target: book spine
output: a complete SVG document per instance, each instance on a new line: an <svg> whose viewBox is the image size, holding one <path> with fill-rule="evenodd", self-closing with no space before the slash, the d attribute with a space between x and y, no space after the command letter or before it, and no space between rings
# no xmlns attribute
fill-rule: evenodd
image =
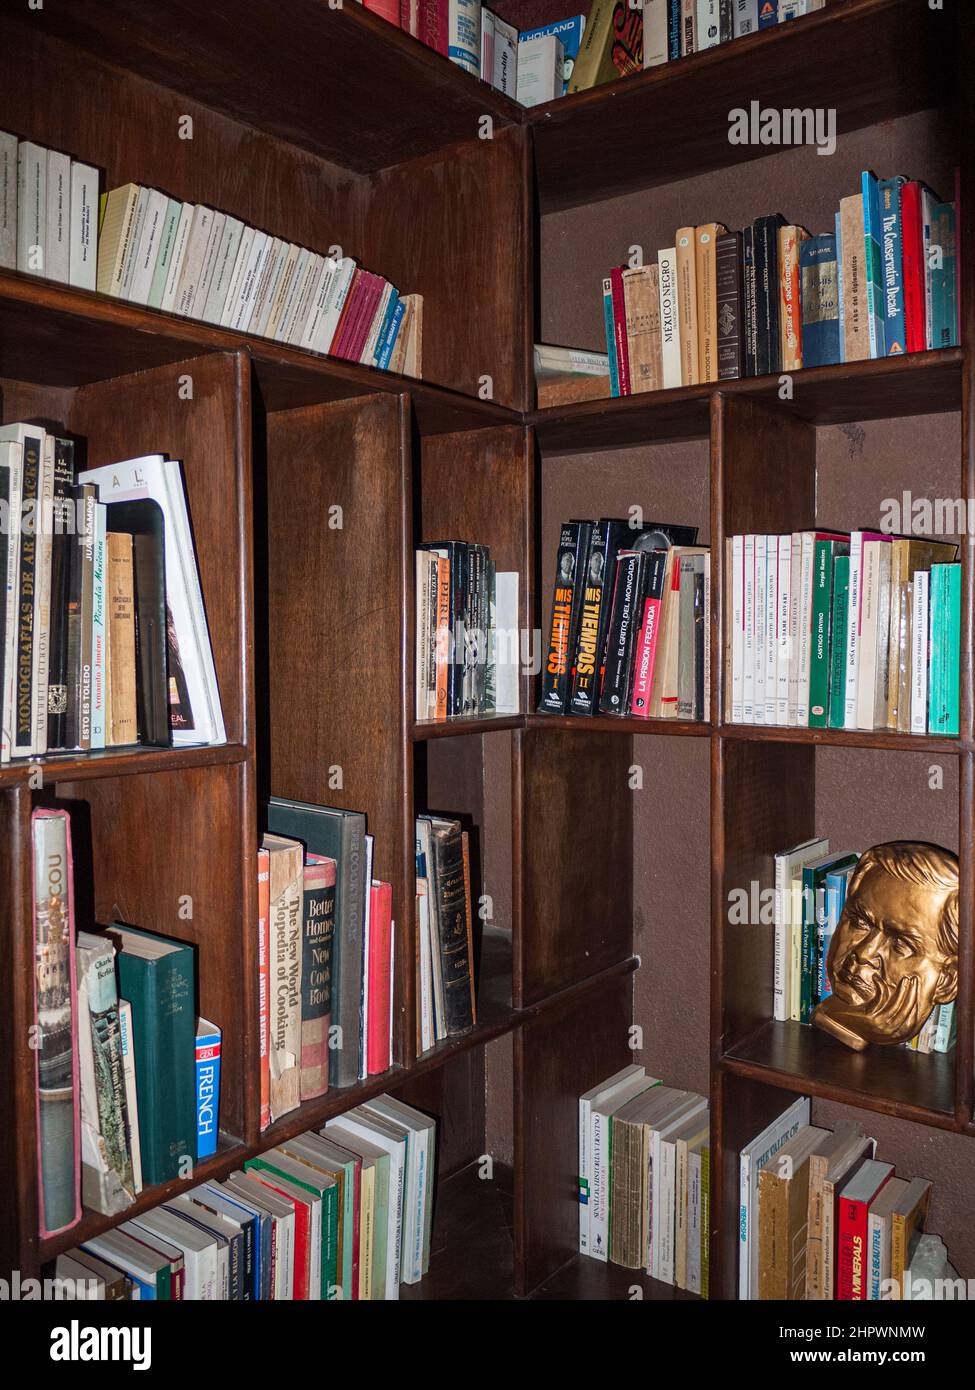
<svg viewBox="0 0 975 1390"><path fill-rule="evenodd" d="M748 377L755 377L757 370L756 282L755 275L754 244L754 227L748 226L742 230L742 287L744 375Z"/></svg>
<svg viewBox="0 0 975 1390"><path fill-rule="evenodd" d="M922 351L926 348L925 271L920 183L910 180L901 187L901 229L903 253L904 304L906 351L911 352Z"/></svg>
<svg viewBox="0 0 975 1390"><path fill-rule="evenodd" d="M599 639L601 610L605 589L603 565L605 557L606 534L603 525L598 523L592 529L591 538L585 562L578 631L568 712L577 715L590 715L595 713L599 692L600 647Z"/></svg>
<svg viewBox="0 0 975 1390"><path fill-rule="evenodd" d="M823 235L805 239L799 246L801 321L803 366L810 367L839 362L841 325L837 281L838 273L835 235Z"/></svg>
<svg viewBox="0 0 975 1390"><path fill-rule="evenodd" d="M649 714L660 622L663 581L666 569L665 552L651 552L641 618L633 663L633 685L630 713L635 717L647 718Z"/></svg>
<svg viewBox="0 0 975 1390"><path fill-rule="evenodd" d="M696 384L700 381L699 368L695 240L696 228L683 226L676 234L676 258L679 337L681 354L681 381L684 386Z"/></svg>
<svg viewBox="0 0 975 1390"><path fill-rule="evenodd" d="M270 1104L270 1063L269 1040L270 1016L270 948L269 931L270 913L269 890L269 852L261 848L258 853L258 984L258 1017L260 1072L260 1128L262 1132L271 1124Z"/></svg>
<svg viewBox="0 0 975 1390"><path fill-rule="evenodd" d="M538 707L539 712L561 714L565 712L571 683L570 667L574 621L581 610L584 585L581 570L586 561L591 530L587 523L571 522L564 525L561 530L552 608L549 649L542 675L542 692Z"/></svg>
<svg viewBox="0 0 975 1390"><path fill-rule="evenodd" d="M621 551L618 556L613 588L613 602L609 624L606 667L600 695L599 708L601 713L623 716L628 709L627 697L632 655L645 560L643 552Z"/></svg>
<svg viewBox="0 0 975 1390"><path fill-rule="evenodd" d="M47 746L49 750L65 747L66 718L68 699L67 652L71 549L76 543L73 497L74 477L74 441L55 439L52 524L50 643L47 719Z"/></svg>
<svg viewBox="0 0 975 1390"><path fill-rule="evenodd" d="M30 756L33 750L35 610L36 604L38 537L40 516L42 459L45 436L28 431L23 436L23 517L21 532L15 634L14 714L12 736L12 753L13 757Z"/></svg>
<svg viewBox="0 0 975 1390"><path fill-rule="evenodd" d="M17 269L17 226L18 142L15 135L0 130L0 269Z"/></svg>
<svg viewBox="0 0 975 1390"><path fill-rule="evenodd" d="M829 705L828 728L845 728L845 687L847 640L847 629L849 610L850 555L837 555L834 562L829 688Z"/></svg>
<svg viewBox="0 0 975 1390"><path fill-rule="evenodd" d="M336 898L337 912L333 971L338 980L337 993L333 983L332 1004L332 1023L341 1028L342 1046L330 1050L329 1083L334 1086L350 1086L358 1081L361 1019L360 1001L363 964L365 908L365 832L363 818L343 816L341 850L338 861Z"/></svg>
<svg viewBox="0 0 975 1390"><path fill-rule="evenodd" d="M781 330L782 371L789 372L801 369L804 363L802 332L799 249L805 234L798 228L789 226L779 230L779 306Z"/></svg>
<svg viewBox="0 0 975 1390"><path fill-rule="evenodd" d="M918 570L913 577L912 600L911 695L910 718L910 733L923 735L927 730L928 708L927 689L929 640L929 572Z"/></svg>
<svg viewBox="0 0 975 1390"><path fill-rule="evenodd" d="M706 224L696 228L695 245L695 272L698 326L698 375L701 382L718 380L718 327L717 318L716 251L718 237L727 230L719 224Z"/></svg>
<svg viewBox="0 0 975 1390"><path fill-rule="evenodd" d="M902 176L882 181L879 186L881 248L883 283L884 341L886 356L903 355L906 349L906 332L901 201L901 188L906 181Z"/></svg>
<svg viewBox="0 0 975 1390"><path fill-rule="evenodd" d="M619 381L619 395L624 396L630 395L632 391L626 326L626 318L623 273L620 268L614 268L610 274L611 286L615 351Z"/></svg>
<svg viewBox="0 0 975 1390"><path fill-rule="evenodd" d="M861 194L863 206L864 236L864 272L870 356L874 358L886 355L884 331L885 317L884 309L882 244L883 238L880 214L879 180L871 173L865 170L861 177Z"/></svg>
<svg viewBox="0 0 975 1390"><path fill-rule="evenodd" d="M867 1239L868 1207L864 1202L840 1199L838 1210L837 1250L837 1276L836 1299L847 1301L862 1301L866 1300L869 1278L869 1259Z"/></svg>
<svg viewBox="0 0 975 1390"><path fill-rule="evenodd" d="M828 727L828 713L830 664L830 621L832 606L832 594L834 545L832 541L816 540L814 547L812 583L812 605L809 656L810 673L809 678L808 727Z"/></svg>
<svg viewBox="0 0 975 1390"><path fill-rule="evenodd" d="M742 265L741 232L731 232L718 238L716 274L717 324L717 362L719 379L737 379L744 375L744 326L742 296Z"/></svg>
<svg viewBox="0 0 975 1390"><path fill-rule="evenodd" d="M196 1155L198 1161L215 1154L217 1145L221 1059L221 1038L219 1030L214 1031L208 1026L206 1031L197 1035L195 1044L196 1114L197 1118L196 1135Z"/></svg>
<svg viewBox="0 0 975 1390"><path fill-rule="evenodd" d="M111 621L107 614L111 598L109 590L106 544L106 508L104 504L95 504L95 534L93 546L92 579L91 682L91 724L90 747L96 750L114 742L110 723L109 688L111 674L107 656Z"/></svg>
<svg viewBox="0 0 975 1390"><path fill-rule="evenodd" d="M305 864L303 879L301 969L301 1049L300 1100L304 1102L326 1093L328 1088L328 1046L332 999L332 959L335 913L335 862L321 859Z"/></svg>
<svg viewBox="0 0 975 1390"><path fill-rule="evenodd" d="M671 248L658 252L658 284L660 303L660 321L662 384L664 388L679 387L682 383L680 333L677 288L676 263L676 248Z"/></svg>
<svg viewBox="0 0 975 1390"><path fill-rule="evenodd" d="M613 309L612 282L611 277L604 277L603 282L603 304L605 333L606 337L611 389L611 395L616 398L621 394L617 355L615 321Z"/></svg>

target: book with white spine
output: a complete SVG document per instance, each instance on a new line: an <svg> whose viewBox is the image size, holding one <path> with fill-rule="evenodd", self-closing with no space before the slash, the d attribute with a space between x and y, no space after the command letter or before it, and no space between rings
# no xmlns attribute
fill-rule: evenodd
<svg viewBox="0 0 975 1390"><path fill-rule="evenodd" d="M200 318L212 324L220 324L223 311L236 265L244 224L240 219L226 215L216 258L212 280Z"/></svg>
<svg viewBox="0 0 975 1390"><path fill-rule="evenodd" d="M754 686L753 697L753 723L763 725L766 721L766 690L767 676L766 665L767 639L767 560L766 537L760 533L753 537L754 555L754 618L753 641Z"/></svg>
<svg viewBox="0 0 975 1390"><path fill-rule="evenodd" d="M273 339L277 338L277 331L290 297L291 291L301 258L301 249L296 243L288 243L285 248L281 271L278 278L269 312L264 329L264 335Z"/></svg>
<svg viewBox="0 0 975 1390"><path fill-rule="evenodd" d="M158 190L146 189L146 211L136 254L134 270L128 298L133 302L144 305L148 304L161 244L169 201L168 197Z"/></svg>
<svg viewBox="0 0 975 1390"><path fill-rule="evenodd" d="M71 190L69 248L69 284L92 291L96 288L98 211L98 172L94 167L74 160L71 166Z"/></svg>
<svg viewBox="0 0 975 1390"><path fill-rule="evenodd" d="M166 284L161 297L159 307L166 312L173 312L176 300L196 208L193 203L182 203L175 233Z"/></svg>
<svg viewBox="0 0 975 1390"><path fill-rule="evenodd" d="M12 753L15 712L14 708L16 632L16 613L20 555L23 446L20 440L8 440L0 443L0 468L8 471L8 545L5 574L0 575L0 601L5 604L4 649L0 654L3 679L0 691L0 763L9 763Z"/></svg>
<svg viewBox="0 0 975 1390"><path fill-rule="evenodd" d="M777 683L778 671L777 664L779 612L778 605L778 535L765 536L766 555L765 638L764 664L765 668L765 724L774 725L776 721L778 687Z"/></svg>
<svg viewBox="0 0 975 1390"><path fill-rule="evenodd" d="M731 538L731 574L730 578L732 636L731 641L731 722L743 723L745 636L744 598L744 535L736 535Z"/></svg>
<svg viewBox="0 0 975 1390"><path fill-rule="evenodd" d="M216 1238L166 1208L160 1207L140 1214L125 1224L137 1238L154 1247L161 1238L182 1253L184 1273L183 1299L189 1301L216 1301L218 1288L218 1251Z"/></svg>
<svg viewBox="0 0 975 1390"><path fill-rule="evenodd" d="M676 248L672 247L658 251L658 271L660 306L660 326L662 361L662 388L680 387L682 383L680 328L677 294L676 259Z"/></svg>
<svg viewBox="0 0 975 1390"><path fill-rule="evenodd" d="M318 331L312 344L314 350L327 353L331 350L337 327L357 269L355 261L352 257L345 257L337 263L337 271L331 286Z"/></svg>
<svg viewBox="0 0 975 1390"><path fill-rule="evenodd" d="M297 288L297 293L292 303L284 328L282 341L300 347L306 325L314 303L320 281L325 269L326 257L313 252L308 259L301 284Z"/></svg>
<svg viewBox="0 0 975 1390"><path fill-rule="evenodd" d="M138 258L138 253L149 205L150 189L141 186L138 192L132 224L131 233L127 239L121 267L119 298L130 299Z"/></svg>
<svg viewBox="0 0 975 1390"><path fill-rule="evenodd" d="M791 607L792 539L791 534L778 536L778 586L776 604L776 666L775 724L785 726L789 721L790 614Z"/></svg>
<svg viewBox="0 0 975 1390"><path fill-rule="evenodd" d="M172 311L186 318L191 315L214 225L216 215L212 208L198 204L195 208Z"/></svg>
<svg viewBox="0 0 975 1390"><path fill-rule="evenodd" d="M219 255L223 241L224 227L227 219L225 213L217 212L214 217L203 259L201 270L188 312L187 316L199 320L203 320L203 314L216 273Z"/></svg>
<svg viewBox="0 0 975 1390"><path fill-rule="evenodd" d="M927 730L928 663L929 635L929 591L930 573L926 570L917 570L913 577L911 599L912 606L911 653L911 689L910 730L912 734L925 734Z"/></svg>
<svg viewBox="0 0 975 1390"><path fill-rule="evenodd" d="M257 292L274 239L262 231L257 231L251 244L249 256L241 284L238 300L230 326L236 330L246 332L252 316Z"/></svg>
<svg viewBox="0 0 975 1390"><path fill-rule="evenodd" d="M772 1159L777 1151L805 1125L810 1123L810 1102L808 1097L801 1097L741 1149L739 1160L739 1299L743 1301L758 1297L758 1270L759 1252L758 1229L758 1173Z"/></svg>
<svg viewBox="0 0 975 1390"><path fill-rule="evenodd" d="M23 141L18 145L17 186L17 248L16 267L19 272L39 275L46 275L45 238L46 234L47 149L32 142Z"/></svg>
<svg viewBox="0 0 975 1390"><path fill-rule="evenodd" d="M131 1002L120 998L118 1003L119 1015L119 1024L130 1150L134 1189L137 1195L142 1189L141 1145L138 1119L137 1086L135 1070L133 1021Z"/></svg>
<svg viewBox="0 0 975 1390"><path fill-rule="evenodd" d="M791 1010L793 917L792 881L801 875L803 866L829 852L829 839L814 838L789 850L776 853L774 857L774 885L773 908L774 933L773 974L773 1018L778 1021L788 1021Z"/></svg>
<svg viewBox="0 0 975 1390"><path fill-rule="evenodd" d="M296 306L299 301L314 253L305 248L299 248L298 258L287 291L286 296L281 312L271 335L276 341L287 342Z"/></svg>
<svg viewBox="0 0 975 1390"><path fill-rule="evenodd" d="M46 221L45 244L45 277L63 284L69 283L70 256L70 227L71 161L69 156L53 150L48 150L47 157Z"/></svg>
<svg viewBox="0 0 975 1390"><path fill-rule="evenodd" d="M289 243L281 238L273 238L265 270L257 290L254 307L249 328L250 333L257 336L264 336L266 326L281 275L288 255Z"/></svg>
<svg viewBox="0 0 975 1390"><path fill-rule="evenodd" d="M789 635L788 714L788 724L793 727L797 725L798 717L798 701L801 581L802 555L802 541L801 532L791 534L790 549L790 588Z"/></svg>
<svg viewBox="0 0 975 1390"><path fill-rule="evenodd" d="M160 309L169 278L169 274L173 256L176 249L176 241L182 209L182 205L178 200L168 199L160 235L160 241L147 302L149 307Z"/></svg>
<svg viewBox="0 0 975 1390"><path fill-rule="evenodd" d="M239 306L244 279L250 263L253 244L257 234L257 230L246 225L243 228L226 296L219 320L221 326L230 327Z"/></svg>
<svg viewBox="0 0 975 1390"><path fill-rule="evenodd" d="M634 1081L645 1078L645 1067L632 1063L579 1097L579 1128L578 1137L579 1169L579 1253L590 1254L590 1219L592 1166L591 1161L591 1120L593 1107L610 1102Z"/></svg>
<svg viewBox="0 0 975 1390"><path fill-rule="evenodd" d="M18 140L13 134L0 130L0 269L17 269L17 201L18 179Z"/></svg>

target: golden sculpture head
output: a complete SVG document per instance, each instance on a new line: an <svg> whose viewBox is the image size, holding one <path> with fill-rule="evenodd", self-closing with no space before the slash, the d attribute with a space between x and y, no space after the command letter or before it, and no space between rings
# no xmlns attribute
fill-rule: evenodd
<svg viewBox="0 0 975 1390"><path fill-rule="evenodd" d="M872 1043L894 1045L915 1036L934 1007L954 1000L957 990L959 860L952 852L921 842L889 842L864 852L851 876L844 908L830 945L827 967L833 991L816 1009L812 1022L857 1051Z"/></svg>

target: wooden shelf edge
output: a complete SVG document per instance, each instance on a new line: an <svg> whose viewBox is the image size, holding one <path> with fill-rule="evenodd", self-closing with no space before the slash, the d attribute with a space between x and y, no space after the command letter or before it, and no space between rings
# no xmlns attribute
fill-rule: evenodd
<svg viewBox="0 0 975 1390"><path fill-rule="evenodd" d="M535 713L527 716L527 727L535 729L562 729L582 732L589 731L610 732L631 735L668 735L698 737L707 737L712 730L709 721L689 721L662 719L627 718L603 715L589 716L564 716Z"/></svg>
<svg viewBox="0 0 975 1390"><path fill-rule="evenodd" d="M964 1124L958 1121L953 1111L943 1111L894 1100L865 1091L822 1083L813 1078L779 1070L759 1062L743 1060L732 1053L724 1053L718 1060L718 1069L744 1079L878 1113L924 1125L957 1133L966 1133Z"/></svg>
<svg viewBox="0 0 975 1390"><path fill-rule="evenodd" d="M410 724L410 737L413 742L422 742L441 738L488 733L525 727L526 716L522 714L500 714L477 717L457 717L441 721L415 720Z"/></svg>
<svg viewBox="0 0 975 1390"><path fill-rule="evenodd" d="M248 748L238 742L218 745L201 745L197 747L110 749L87 753L60 753L32 759L21 759L0 767L0 789L30 782L39 772L44 782L94 780L151 772L179 771L188 769L238 764L246 761L250 755Z"/></svg>
<svg viewBox="0 0 975 1390"><path fill-rule="evenodd" d="M842 747L910 752L932 752L956 754L966 751L969 746L965 739L922 735L914 735L882 730L846 730L792 727L767 725L721 724L715 732L721 739L762 742L781 742L830 747Z"/></svg>

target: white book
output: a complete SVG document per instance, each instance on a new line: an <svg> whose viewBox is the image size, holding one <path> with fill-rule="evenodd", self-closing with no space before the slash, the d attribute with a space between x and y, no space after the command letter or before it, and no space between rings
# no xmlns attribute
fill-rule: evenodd
<svg viewBox="0 0 975 1390"><path fill-rule="evenodd" d="M258 335L270 292L271 283L286 243L279 238L269 236L265 247L258 261L254 282L252 302L249 312L245 311L241 326L248 334Z"/></svg>
<svg viewBox="0 0 975 1390"><path fill-rule="evenodd" d="M119 297L130 300L137 266L139 248L148 212L151 189L140 186L136 202L131 234L126 241L126 247L121 269L119 287Z"/></svg>
<svg viewBox="0 0 975 1390"><path fill-rule="evenodd" d="M325 267L326 258L316 253L312 253L307 263L302 284L298 288L297 296L292 305L284 330L283 341L292 345L300 346L305 329Z"/></svg>
<svg viewBox="0 0 975 1390"><path fill-rule="evenodd" d="M810 1100L803 1097L798 1099L740 1151L739 1172L739 1299L743 1301L758 1297L758 1173L784 1144L796 1134L800 1128L810 1123Z"/></svg>
<svg viewBox="0 0 975 1390"><path fill-rule="evenodd" d="M5 605L4 650L1 654L3 682L0 692L0 715L2 719L2 732L0 736L0 763L8 763L12 755L15 717L14 696L14 684L16 641L16 615L18 594L21 521L23 445L19 440L0 441L0 468L8 471L8 547L6 573L0 576L0 599Z"/></svg>
<svg viewBox="0 0 975 1390"><path fill-rule="evenodd" d="M217 1254L215 1290L215 1301L228 1301L230 1297L230 1241L239 1228L220 1213L207 1210L189 1196L184 1194L171 1199L160 1209L168 1211L208 1234L215 1241Z"/></svg>
<svg viewBox="0 0 975 1390"><path fill-rule="evenodd" d="M274 1300L289 1301L294 1297L295 1231L296 1218L292 1195L302 1189L288 1189L281 1179L282 1192L275 1190L269 1185L259 1180L256 1174L237 1171L224 1181L229 1193L239 1196L246 1203L251 1203L262 1211L262 1222L269 1218L272 1223L272 1239L277 1243L273 1274L274 1280L273 1294Z"/></svg>
<svg viewBox="0 0 975 1390"><path fill-rule="evenodd" d="M413 1260L416 1276L415 1280L404 1277L404 1282L416 1282L428 1268L434 1185L432 1179L435 1169L436 1123L427 1116L392 1096L383 1095L365 1104L363 1108L378 1114L411 1133L410 1155L413 1172L411 1176L410 1193L415 1191L414 1248ZM411 1223L405 1222L404 1231L409 1231ZM408 1261L400 1261L403 1268L408 1268Z"/></svg>
<svg viewBox="0 0 975 1390"><path fill-rule="evenodd" d="M858 641L856 728L870 730L877 726L878 704L882 704L886 716L886 703L882 683L888 653L890 593L890 541L870 538L864 540L861 565L860 631Z"/></svg>
<svg viewBox="0 0 975 1390"><path fill-rule="evenodd" d="M23 141L18 146L17 220L17 254L16 267L18 271L38 275L46 275L45 239L46 235L47 149L32 142Z"/></svg>
<svg viewBox="0 0 975 1390"><path fill-rule="evenodd" d="M676 1157L674 1144L675 1136L685 1125L689 1119L700 1115L707 1110L708 1100L688 1092L676 1105L659 1128L653 1127L650 1140L652 1169L650 1239L648 1270L653 1276L673 1285L674 1279L675 1204Z"/></svg>
<svg viewBox="0 0 975 1390"><path fill-rule="evenodd" d="M257 234L256 229L245 225L242 231L234 266L219 321L221 326L228 327L232 324L239 305L245 276L250 265L252 248Z"/></svg>
<svg viewBox="0 0 975 1390"><path fill-rule="evenodd" d="M437 558L431 551L422 549L415 552L415 657L414 661L415 715L416 720L425 720L432 717L428 705L428 700L431 681L430 663L432 646L431 633L436 607L436 598L432 591L434 568Z"/></svg>
<svg viewBox="0 0 975 1390"><path fill-rule="evenodd" d="M763 534L753 537L754 551L754 621L753 654L754 669L753 722L758 725L766 723L766 689L767 613L767 561L766 538Z"/></svg>
<svg viewBox="0 0 975 1390"><path fill-rule="evenodd" d="M137 1195L142 1191L141 1143L138 1116L138 1098L135 1065L132 1007L129 1001L120 998L118 1002L120 1039L129 1133L134 1190Z"/></svg>
<svg viewBox="0 0 975 1390"><path fill-rule="evenodd" d="M217 212L214 217L207 242L200 273L187 316L197 320L203 320L203 314L216 273L219 256L223 241L224 226L227 220L225 213Z"/></svg>
<svg viewBox="0 0 975 1390"><path fill-rule="evenodd" d="M264 335L272 339L276 339L279 325L290 299L291 290L301 261L302 248L293 243L288 243L286 247L281 272L278 278L268 316L264 329Z"/></svg>
<svg viewBox="0 0 975 1390"><path fill-rule="evenodd" d="M789 724L790 614L791 607L792 543L791 535L778 536L778 588L776 604L776 646L775 667L776 673L775 724L784 726Z"/></svg>
<svg viewBox="0 0 975 1390"><path fill-rule="evenodd" d="M747 533L743 538L743 654L742 719L745 724L755 723L755 627L756 623L755 602L755 536Z"/></svg>
<svg viewBox="0 0 975 1390"><path fill-rule="evenodd" d="M579 1097L578 1161L579 1169L579 1253L589 1254L592 1164L591 1145L591 1122L593 1106L607 1103L634 1080L645 1078L645 1067L632 1063Z"/></svg>
<svg viewBox="0 0 975 1390"><path fill-rule="evenodd" d="M363 1104L356 1112L384 1121L405 1138L404 1175L400 1241L399 1246L399 1275L401 1283L416 1284L422 1276L423 1213L420 1186L421 1164L421 1150L424 1145L424 1133L414 1128L409 1114L390 1097L380 1096Z"/></svg>
<svg viewBox="0 0 975 1390"><path fill-rule="evenodd" d="M606 1263L609 1258L609 1204L611 1167L610 1160L610 1132L613 1114L629 1101L647 1090L660 1084L659 1079L643 1076L635 1076L618 1088L612 1098L591 1105L590 1124L590 1175L589 1256Z"/></svg>
<svg viewBox="0 0 975 1390"><path fill-rule="evenodd" d="M548 102L562 95L563 81L564 50L561 41L553 34L543 34L518 43L517 100L523 106L532 107Z"/></svg>
<svg viewBox="0 0 975 1390"><path fill-rule="evenodd" d="M342 1122L349 1131L388 1154L390 1158L389 1185L389 1212L387 1224L387 1244L385 1276L385 1300L395 1300L399 1298L403 1225L403 1207L406 1188L406 1169L407 1147L405 1140L396 1138L389 1130L388 1123L357 1108L343 1113Z"/></svg>
<svg viewBox="0 0 975 1390"><path fill-rule="evenodd" d="M220 324L225 303L235 268L244 225L240 219L227 215L224 219L223 229L218 248L211 282L200 317L206 322L216 325Z"/></svg>
<svg viewBox="0 0 975 1390"><path fill-rule="evenodd" d="M696 0L696 36L695 51L700 51L713 46L717 46L720 42L720 29L719 0Z"/></svg>
<svg viewBox="0 0 975 1390"><path fill-rule="evenodd" d="M658 275L660 306L660 322L662 361L662 388L680 387L682 383L680 333L676 280L676 247L658 251Z"/></svg>
<svg viewBox="0 0 975 1390"><path fill-rule="evenodd" d="M226 736L190 525L180 465L178 461L166 460L160 455L150 455L104 466L78 474L78 483L96 483L100 501L108 502L147 497L156 501L163 512L166 541L166 581L167 605L174 629L192 717L186 725L172 730L173 744L225 743Z"/></svg>
<svg viewBox="0 0 975 1390"><path fill-rule="evenodd" d="M790 556L790 580L788 722L789 726L796 726L798 722L798 694L799 672L801 588L802 533L793 533L791 537Z"/></svg>
<svg viewBox="0 0 975 1390"><path fill-rule="evenodd" d="M309 267L313 258L313 253L305 248L299 248L298 258L289 284L282 309L271 335L277 341L286 343L292 323L296 305L302 293Z"/></svg>
<svg viewBox="0 0 975 1390"><path fill-rule="evenodd" d="M161 298L159 307L166 312L173 312L175 305L196 207L191 203L182 203L174 237L167 279Z"/></svg>
<svg viewBox="0 0 975 1390"><path fill-rule="evenodd" d="M495 571L494 633L495 714L516 714L520 712L520 688L519 575L517 571Z"/></svg>
<svg viewBox="0 0 975 1390"><path fill-rule="evenodd" d="M517 99L519 45L518 28L502 20L499 16L495 16L493 87L513 99Z"/></svg>
<svg viewBox="0 0 975 1390"><path fill-rule="evenodd" d="M215 1301L217 1296L218 1278L218 1254L216 1241L212 1236L165 1208L155 1208L136 1217L127 1224L136 1228L136 1237L153 1246L160 1237L182 1252L184 1269L183 1299L189 1301Z"/></svg>
<svg viewBox="0 0 975 1390"><path fill-rule="evenodd" d="M777 688L778 587L778 536L766 536L765 540L766 554L765 639L764 665L765 669L765 723L771 725L776 724Z"/></svg>
<svg viewBox="0 0 975 1390"><path fill-rule="evenodd" d="M706 549L703 559L703 608L705 628L703 647L703 717L707 722L711 716L711 645L708 629L711 622L711 558L710 551Z"/></svg>
<svg viewBox="0 0 975 1390"><path fill-rule="evenodd" d="M844 728L854 730L857 726L857 693L859 670L859 639L862 597L862 569L864 532L852 531L850 537L849 595L846 646L844 716Z"/></svg>
<svg viewBox="0 0 975 1390"><path fill-rule="evenodd" d="M237 303L234 310L230 326L239 331L245 331L252 315L257 288L270 250L272 239L264 231L256 231L249 252L248 260L241 283Z"/></svg>
<svg viewBox="0 0 975 1390"><path fill-rule="evenodd" d="M448 55L450 60L474 77L479 76L480 65L481 17L481 0L448 0Z"/></svg>
<svg viewBox="0 0 975 1390"><path fill-rule="evenodd" d="M148 306L157 309L161 307L163 297L168 283L171 264L176 248L176 242L183 204L173 199L168 199L160 235L159 247L147 301Z"/></svg>
<svg viewBox="0 0 975 1390"><path fill-rule="evenodd" d="M703 1214L702 1151L710 1146L708 1140L689 1150L687 1182L688 1191L687 1234L687 1278L686 1287L688 1291L698 1294L702 1292L702 1280L701 1251Z"/></svg>
<svg viewBox="0 0 975 1390"><path fill-rule="evenodd" d="M265 336L266 327L276 296L278 287L289 253L290 243L280 238L275 238L272 244L263 281L259 288L249 331L258 336Z"/></svg>
<svg viewBox="0 0 975 1390"><path fill-rule="evenodd" d="M98 209L98 172L94 167L74 160L71 165L69 252L69 284L92 292L96 289Z"/></svg>
<svg viewBox="0 0 975 1390"><path fill-rule="evenodd" d="M644 69L664 64L668 61L669 48L668 27L670 0L643 0L643 65Z"/></svg>
<svg viewBox="0 0 975 1390"><path fill-rule="evenodd" d="M792 881L801 876L802 867L830 851L828 839L815 838L789 850L776 853L774 857L774 887L773 1016L776 1021L787 1021L791 1015L793 964L793 900Z"/></svg>
<svg viewBox="0 0 975 1390"><path fill-rule="evenodd" d="M486 5L481 5L481 14L480 60L479 73L482 80L493 84L494 63L495 17Z"/></svg>
<svg viewBox="0 0 975 1390"><path fill-rule="evenodd" d="M731 716L733 723L744 723L744 668L745 646L744 583L744 535L732 536L732 572L731 581L732 627Z"/></svg>
<svg viewBox="0 0 975 1390"><path fill-rule="evenodd" d="M925 570L917 570L913 576L911 601L912 606L911 655L911 734L926 734L927 728L929 613L929 594L930 572Z"/></svg>
<svg viewBox="0 0 975 1390"><path fill-rule="evenodd" d="M809 727L809 704L811 639L815 532L801 532L800 585L798 612L798 647L796 701L796 724L800 727Z"/></svg>
<svg viewBox="0 0 975 1390"><path fill-rule="evenodd" d="M145 189L146 209L136 254L133 274L128 297L132 302L144 305L148 303L161 243L169 200L165 194L155 189Z"/></svg>
<svg viewBox="0 0 975 1390"><path fill-rule="evenodd" d="M51 280L65 284L69 283L70 273L70 249L71 161L69 156L49 149L47 158L46 221L45 248L45 275Z"/></svg>
<svg viewBox="0 0 975 1390"><path fill-rule="evenodd" d="M216 216L214 210L203 205L197 205L194 210L191 228L176 290L173 312L185 317L191 316Z"/></svg>
<svg viewBox="0 0 975 1390"><path fill-rule="evenodd" d="M106 608L108 588L107 567L107 510L104 504L96 503L95 508L93 549L91 679L91 704L90 749L103 749L111 739L106 737L108 693L107 686L109 671L107 648L108 625Z"/></svg>
<svg viewBox="0 0 975 1390"><path fill-rule="evenodd" d="M17 197L18 175L18 141L10 132L0 131L0 269L17 269Z"/></svg>
<svg viewBox="0 0 975 1390"><path fill-rule="evenodd" d="M354 281L357 263L350 257L346 257L337 263L337 269L328 289L319 327L310 346L316 351L327 353L331 350L341 314Z"/></svg>
<svg viewBox="0 0 975 1390"><path fill-rule="evenodd" d="M734 0L733 27L733 37L737 38L758 31L758 14L759 0Z"/></svg>

